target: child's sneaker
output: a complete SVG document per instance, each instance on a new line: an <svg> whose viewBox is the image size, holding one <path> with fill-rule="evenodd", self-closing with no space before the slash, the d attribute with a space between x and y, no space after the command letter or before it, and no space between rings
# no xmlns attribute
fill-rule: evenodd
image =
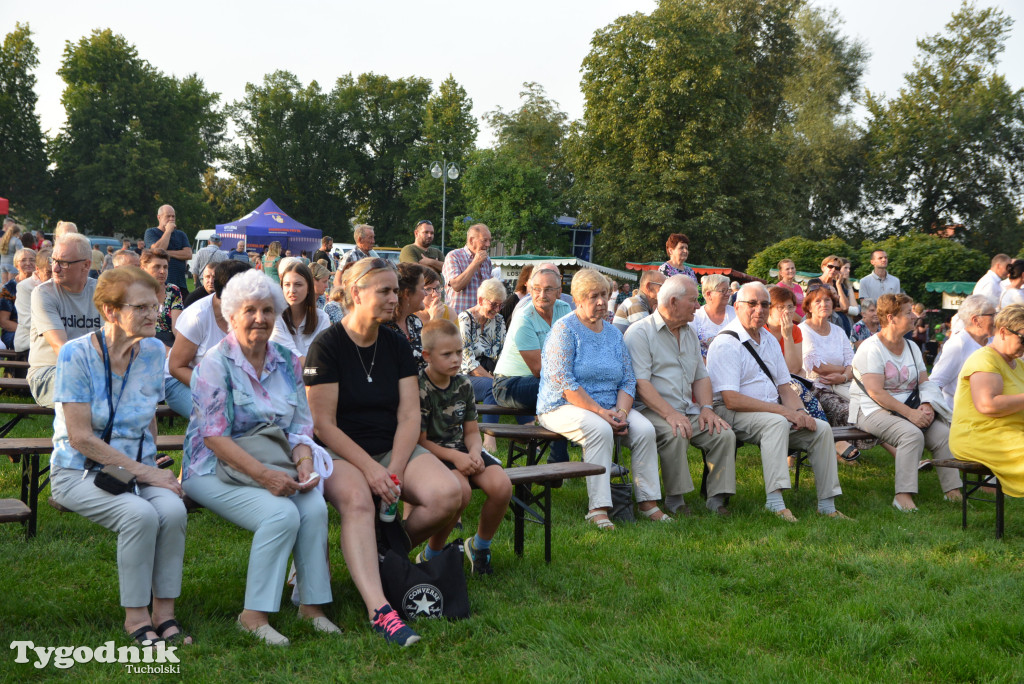
<svg viewBox="0 0 1024 684"><path fill-rule="evenodd" d="M388 603L375 612L374 617L371 623L374 630L381 635L390 643L394 643L404 647L410 646L420 640L420 636L405 624L401 619L398 614Z"/></svg>
<svg viewBox="0 0 1024 684"><path fill-rule="evenodd" d="M419 552L416 556L414 562L416 564L421 564L427 562L427 560L425 557L425 548Z"/></svg>
<svg viewBox="0 0 1024 684"><path fill-rule="evenodd" d="M480 575L492 574L493 570L491 564L491 555L489 549L475 549L473 536L464 545L466 555L469 560L472 573Z"/></svg>

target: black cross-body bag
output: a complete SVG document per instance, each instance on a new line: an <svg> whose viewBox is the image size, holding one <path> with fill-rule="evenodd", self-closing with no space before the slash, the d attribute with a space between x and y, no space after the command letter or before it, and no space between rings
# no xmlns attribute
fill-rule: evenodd
<svg viewBox="0 0 1024 684"><path fill-rule="evenodd" d="M746 349L755 360L761 369L773 385L775 385L775 380L765 363L754 349L749 340L742 342L742 346ZM727 330L723 330L718 333L728 335L739 341L739 336L735 331ZM777 396L777 403L782 404L781 396Z"/></svg>
<svg viewBox="0 0 1024 684"><path fill-rule="evenodd" d="M101 437L105 443L110 444L116 407L120 403L135 356L134 349L131 353L123 378L116 406L112 394L112 375L108 351L103 330L101 329L96 333L100 342L104 362L107 396L109 411L109 418ZM98 471L94 480L94 484L101 489L115 495L132 492L138 494L137 479L126 469L120 466L110 465L105 465ZM136 460L141 463L144 435L140 439ZM85 465L86 471L90 470L97 465L94 461L87 459Z"/></svg>

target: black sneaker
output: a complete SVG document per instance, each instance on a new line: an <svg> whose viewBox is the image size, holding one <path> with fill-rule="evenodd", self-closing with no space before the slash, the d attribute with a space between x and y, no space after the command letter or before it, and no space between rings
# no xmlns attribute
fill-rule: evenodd
<svg viewBox="0 0 1024 684"><path fill-rule="evenodd" d="M389 642L405 647L413 644L420 640L420 636L405 624L401 619L398 614L388 603L375 612L374 617L371 623L374 630Z"/></svg>
<svg viewBox="0 0 1024 684"><path fill-rule="evenodd" d="M472 573L480 575L492 574L493 570L491 564L491 555L489 549L476 549L473 544L474 538L471 537L464 545L465 550L465 554L469 561Z"/></svg>

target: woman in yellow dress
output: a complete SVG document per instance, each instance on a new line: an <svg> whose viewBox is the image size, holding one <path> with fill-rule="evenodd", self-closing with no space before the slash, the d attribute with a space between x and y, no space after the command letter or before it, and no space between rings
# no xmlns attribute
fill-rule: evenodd
<svg viewBox="0 0 1024 684"><path fill-rule="evenodd" d="M957 458L978 462L990 468L999 480L1006 495L1024 498L1024 361L1024 304L1006 306L995 318L995 335L990 346L977 350L965 362L958 380L954 403L953 423L949 441L951 450Z"/></svg>

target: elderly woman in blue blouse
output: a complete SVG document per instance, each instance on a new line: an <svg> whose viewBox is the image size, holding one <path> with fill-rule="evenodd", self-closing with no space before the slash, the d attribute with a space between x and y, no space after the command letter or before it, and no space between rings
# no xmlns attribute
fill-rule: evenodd
<svg viewBox="0 0 1024 684"><path fill-rule="evenodd" d="M334 634L341 631L325 616L320 606L332 602L327 555L327 509L318 482L332 471L327 453L312 440L312 422L302 382L302 370L297 357L283 346L270 340L277 316L286 308L281 288L260 271L251 270L232 278L222 292L221 310L231 329L228 335L204 356L192 377L193 408L186 436L182 486L189 497L222 517L255 533L249 559L244 608L238 619L239 626L270 645L288 645L289 640L268 624L268 613L279 610L289 554L294 554L298 580L300 617L310 620L315 630ZM275 434L290 447L278 446L280 458L292 460L297 476L265 465L270 459L249 454L270 451L263 440L254 448L252 438L255 434ZM247 452L236 440L246 443Z"/></svg>
<svg viewBox="0 0 1024 684"><path fill-rule="evenodd" d="M553 325L543 349L537 411L540 424L582 445L584 461L604 466L605 473L587 478L589 509L586 519L602 529L615 528L607 513L611 509L610 476L615 435L628 436L632 452L632 466L636 479L638 508L649 519L668 522L672 519L658 508L656 501L659 497L658 460L654 427L647 418L632 408L636 385L632 362L619 331L605 320L609 291L608 280L592 269L580 269L572 279L571 291L576 307L574 314L565 316Z"/></svg>
<svg viewBox="0 0 1024 684"><path fill-rule="evenodd" d="M180 595L187 515L182 499L182 489L172 472L156 467L156 406L163 398L164 345L155 338L158 310L163 298L163 287L152 277L136 267L124 267L103 273L98 280L93 300L105 323L98 332L72 340L61 347L56 368L55 410L51 480L53 497L59 504L118 534L117 558L121 605L125 608L125 629L139 642L163 640L181 642L187 640L174 617L175 599ZM95 485L96 472L105 465L120 466L137 479L136 491L113 494Z"/></svg>
<svg viewBox="0 0 1024 684"><path fill-rule="evenodd" d="M506 288L499 279L488 279L479 286L476 306L459 313L458 324L463 342L463 352L460 373L469 377L473 388L476 402L488 404L497 404L492 392L494 378L493 373L503 345L506 333L506 324L503 317L499 312L506 296ZM493 454L496 448L495 438L488 435L484 439L483 448ZM500 417L496 415L484 415L481 421L485 423L498 423Z"/></svg>

